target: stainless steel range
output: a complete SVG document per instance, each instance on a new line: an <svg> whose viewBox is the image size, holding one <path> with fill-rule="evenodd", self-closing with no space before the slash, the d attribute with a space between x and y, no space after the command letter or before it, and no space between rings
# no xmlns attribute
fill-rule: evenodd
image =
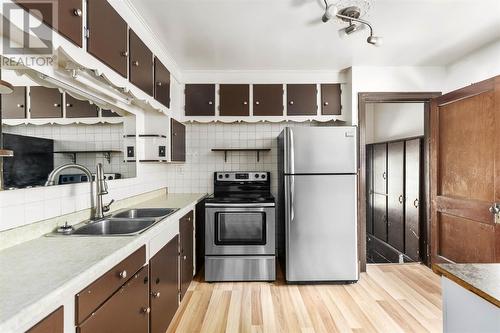
<svg viewBox="0 0 500 333"><path fill-rule="evenodd" d="M268 281L275 280L276 273L275 262L275 201L270 190L270 172L215 172L214 177L214 195L206 200L205 235L205 281Z"/></svg>

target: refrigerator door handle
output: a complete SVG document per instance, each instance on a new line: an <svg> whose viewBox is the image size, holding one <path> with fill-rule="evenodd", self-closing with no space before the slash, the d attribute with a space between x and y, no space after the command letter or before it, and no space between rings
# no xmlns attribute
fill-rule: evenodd
<svg viewBox="0 0 500 333"><path fill-rule="evenodd" d="M295 176L290 176L290 223L292 223L294 219L294 198L295 192L294 194L295 186Z"/></svg>
<svg viewBox="0 0 500 333"><path fill-rule="evenodd" d="M293 130L290 128L286 128L285 131L285 154L284 169L285 173L289 174L293 174L294 172L294 161L295 163L294 154L295 156L294 149L294 141Z"/></svg>

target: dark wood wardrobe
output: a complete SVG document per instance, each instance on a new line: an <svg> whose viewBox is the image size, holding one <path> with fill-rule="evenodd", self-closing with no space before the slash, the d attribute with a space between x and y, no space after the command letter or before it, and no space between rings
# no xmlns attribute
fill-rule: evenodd
<svg viewBox="0 0 500 333"><path fill-rule="evenodd" d="M423 227L423 210L421 206L423 191L423 137L406 139L366 145L367 208L366 212L367 230L367 261L372 263L421 261L425 246Z"/></svg>

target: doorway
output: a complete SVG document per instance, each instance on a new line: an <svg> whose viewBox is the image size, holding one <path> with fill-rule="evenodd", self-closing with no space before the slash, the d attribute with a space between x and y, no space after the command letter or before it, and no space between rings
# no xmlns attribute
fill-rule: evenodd
<svg viewBox="0 0 500 333"><path fill-rule="evenodd" d="M428 264L430 222L429 217L429 144L430 132L429 121L430 100L441 93L404 93L359 93L358 98L358 110L360 149L359 189L358 212L358 233L360 264L361 271L365 271L368 257L372 261L382 261L380 257L374 259L373 255L367 256L367 250L373 251L374 241L378 247L378 252L390 250L382 256L390 262L421 261ZM409 216L409 227L405 228L405 206L415 207L418 213L417 220ZM375 185L375 181L371 176L380 173L381 184ZM404 193L407 188L417 188L417 193ZM405 181L405 171L412 175L419 175ZM391 171L392 181L388 179L389 175L388 166ZM374 216L381 223L375 224ZM413 184L417 177L417 185Z"/></svg>

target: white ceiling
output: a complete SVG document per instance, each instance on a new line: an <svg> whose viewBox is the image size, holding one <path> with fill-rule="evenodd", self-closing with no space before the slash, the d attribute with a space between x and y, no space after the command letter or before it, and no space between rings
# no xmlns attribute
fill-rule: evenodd
<svg viewBox="0 0 500 333"><path fill-rule="evenodd" d="M367 29L345 38L340 38L336 30L346 25L335 19L325 24L320 21L324 8L323 0L129 0L148 24L183 70L338 70L354 65L398 66L409 65L446 65L480 47L500 38L500 0L373 0L372 7L366 18L373 23L375 34L384 37L384 45L378 48L366 43Z"/></svg>

